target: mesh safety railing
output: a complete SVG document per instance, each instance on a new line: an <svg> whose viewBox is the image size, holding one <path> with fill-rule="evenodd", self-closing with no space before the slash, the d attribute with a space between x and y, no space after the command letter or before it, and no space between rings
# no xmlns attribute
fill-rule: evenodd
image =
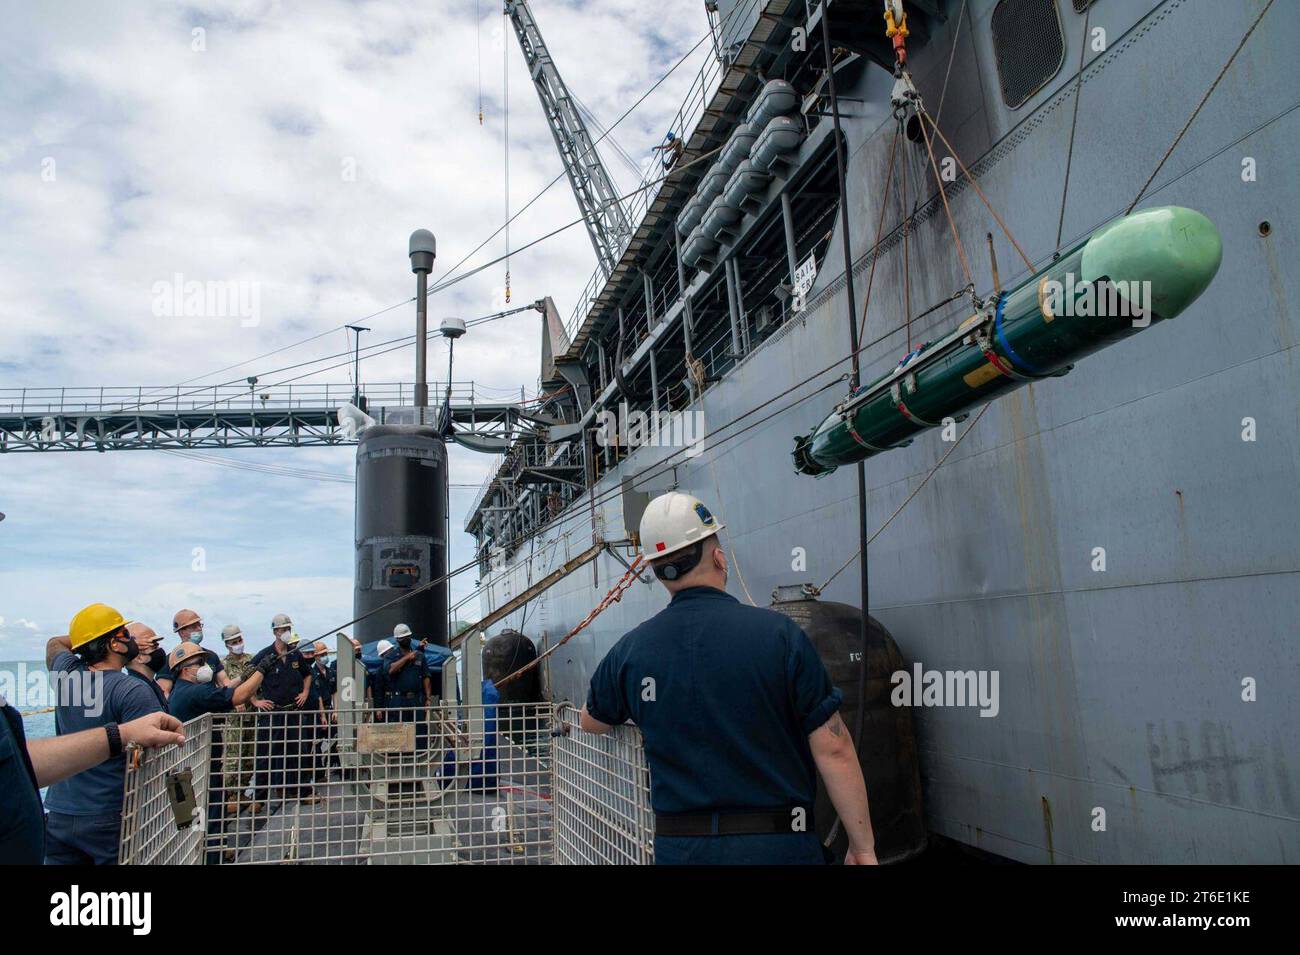
<svg viewBox="0 0 1300 955"><path fill-rule="evenodd" d="M203 716L186 724L185 744L133 755L127 771L120 860L126 864L468 864L645 863L652 859L653 817L649 809L649 785L638 731L628 725L603 738L576 731L576 712L546 704L440 705L424 707L262 710Z"/></svg>
<svg viewBox="0 0 1300 955"><path fill-rule="evenodd" d="M650 804L650 780L639 731L633 725L620 725L601 737L578 730L578 710L565 705L557 711L554 777L554 834L556 862L562 864L652 864L653 858L654 817Z"/></svg>

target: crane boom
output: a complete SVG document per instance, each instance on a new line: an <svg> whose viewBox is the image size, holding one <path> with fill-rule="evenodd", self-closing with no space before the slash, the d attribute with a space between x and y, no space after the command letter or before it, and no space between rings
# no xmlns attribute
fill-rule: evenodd
<svg viewBox="0 0 1300 955"><path fill-rule="evenodd" d="M600 265L607 276L612 272L623 249L623 240L631 231L616 189L597 152L576 105L556 67L525 0L506 0L503 13L510 18L539 98Z"/></svg>

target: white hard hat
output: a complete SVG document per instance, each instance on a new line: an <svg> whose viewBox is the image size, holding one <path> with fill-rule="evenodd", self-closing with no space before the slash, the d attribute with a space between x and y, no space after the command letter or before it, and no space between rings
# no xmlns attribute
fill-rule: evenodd
<svg viewBox="0 0 1300 955"><path fill-rule="evenodd" d="M239 639L243 637L240 627L236 624L227 624L222 631L222 640L228 642Z"/></svg>
<svg viewBox="0 0 1300 955"><path fill-rule="evenodd" d="M406 638L412 636L412 632L409 626L404 623L400 623L395 626L393 633L394 639Z"/></svg>
<svg viewBox="0 0 1300 955"><path fill-rule="evenodd" d="M705 505L692 495L681 492L671 491L653 499L647 505L640 524L640 542L645 559L652 560L669 555L716 534L725 526L717 521Z"/></svg>
<svg viewBox="0 0 1300 955"><path fill-rule="evenodd" d="M393 649L393 645L387 638L379 641L377 648L378 655L382 657L383 656Z"/></svg>
<svg viewBox="0 0 1300 955"><path fill-rule="evenodd" d="M291 628L293 624L289 615L282 613L277 613L273 618L271 624L272 630L287 628Z"/></svg>

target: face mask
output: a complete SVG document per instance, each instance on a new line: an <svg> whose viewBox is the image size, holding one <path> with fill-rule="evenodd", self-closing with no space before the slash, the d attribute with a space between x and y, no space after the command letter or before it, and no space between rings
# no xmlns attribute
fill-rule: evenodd
<svg viewBox="0 0 1300 955"><path fill-rule="evenodd" d="M233 654L242 654L244 650L244 643L241 641L227 644L229 651Z"/></svg>
<svg viewBox="0 0 1300 955"><path fill-rule="evenodd" d="M133 637L128 637L124 642L127 648L124 654L126 662L129 663L135 659L139 654L139 648Z"/></svg>
<svg viewBox="0 0 1300 955"><path fill-rule="evenodd" d="M202 643L203 637L203 633L202 629L195 629L187 638L187 640L197 645Z"/></svg>
<svg viewBox="0 0 1300 955"><path fill-rule="evenodd" d="M197 669L195 676L197 682L203 684L211 682L213 675L213 671L210 665L204 664Z"/></svg>
<svg viewBox="0 0 1300 955"><path fill-rule="evenodd" d="M167 656L165 652L160 648L153 650L150 656L147 665L152 671L156 673L166 666Z"/></svg>
<svg viewBox="0 0 1300 955"><path fill-rule="evenodd" d="M403 637L398 639L398 643L401 648L406 649L410 648L411 641L411 637Z"/></svg>

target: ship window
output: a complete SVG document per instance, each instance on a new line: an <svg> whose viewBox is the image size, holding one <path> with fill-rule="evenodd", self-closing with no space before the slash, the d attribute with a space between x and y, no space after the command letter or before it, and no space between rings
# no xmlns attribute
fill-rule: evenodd
<svg viewBox="0 0 1300 955"><path fill-rule="evenodd" d="M1064 57L1064 40L1061 23L1055 0L1000 0L992 13L991 25L994 49L1003 97L1007 106L1014 109L1022 105L1060 70Z"/></svg>
<svg viewBox="0 0 1300 955"><path fill-rule="evenodd" d="M420 573L418 565L390 565L386 570L386 586L393 588L409 588L414 586L419 580Z"/></svg>

